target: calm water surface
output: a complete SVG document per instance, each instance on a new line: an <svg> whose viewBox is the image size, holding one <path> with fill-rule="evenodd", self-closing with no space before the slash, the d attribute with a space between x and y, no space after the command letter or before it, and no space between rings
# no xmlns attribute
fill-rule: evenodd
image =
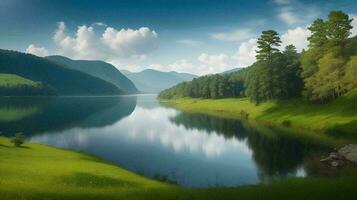
<svg viewBox="0 0 357 200"><path fill-rule="evenodd" d="M321 145L280 136L268 128L252 126L240 121L182 112L159 104L154 95L144 95L140 96L106 97L64 97L42 98L0 98L0 131L9 136L17 132L24 132L30 140L58 147L83 151L116 163L129 170L152 178L160 176L176 182L183 186L197 187L233 186L258 183L291 176L308 176L312 170L308 161L310 157L326 148Z"/></svg>

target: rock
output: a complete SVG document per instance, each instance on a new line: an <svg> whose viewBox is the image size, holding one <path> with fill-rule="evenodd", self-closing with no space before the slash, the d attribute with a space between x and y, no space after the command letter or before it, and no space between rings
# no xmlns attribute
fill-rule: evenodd
<svg viewBox="0 0 357 200"><path fill-rule="evenodd" d="M332 161L330 164L331 166L335 168L339 166L339 162L337 161Z"/></svg>
<svg viewBox="0 0 357 200"><path fill-rule="evenodd" d="M338 153L346 159L346 160L354 162L357 162L357 145L356 145L351 144L347 145L343 147L338 150Z"/></svg>
<svg viewBox="0 0 357 200"><path fill-rule="evenodd" d="M330 153L330 154L328 158L331 160L337 160L341 158L342 157L338 154L339 153L334 152Z"/></svg>

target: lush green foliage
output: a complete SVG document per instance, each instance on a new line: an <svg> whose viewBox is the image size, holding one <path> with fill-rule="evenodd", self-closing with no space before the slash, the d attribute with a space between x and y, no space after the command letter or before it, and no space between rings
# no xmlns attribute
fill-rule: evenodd
<svg viewBox="0 0 357 200"><path fill-rule="evenodd" d="M56 94L61 95L96 95L119 94L120 90L112 84L100 79L75 70L72 70L54 63L42 58L29 54L5 50L0 50L0 73L16 74L17 75L33 81L40 82L46 87L53 89Z"/></svg>
<svg viewBox="0 0 357 200"><path fill-rule="evenodd" d="M58 64L66 67L70 69L77 70L90 75L101 79L113 84L123 91L124 93L129 94L136 93L138 92L134 84L116 68L112 65L108 63L101 61L78 60L72 60L66 57L60 56L49 56L45 58Z"/></svg>
<svg viewBox="0 0 357 200"><path fill-rule="evenodd" d="M355 44L356 38L349 39L352 19L350 19L348 15L340 11L331 11L327 20L317 19L309 28L312 34L308 39L310 43L307 51L302 54L302 63L303 75L305 83L305 88L304 95L312 100L325 102L328 101L333 100L351 90L356 88L357 77L356 74L356 47L351 47L350 43Z"/></svg>
<svg viewBox="0 0 357 200"><path fill-rule="evenodd" d="M41 83L39 82L35 82L13 74L0 74L0 96L24 96L45 95L51 95L55 93L52 89L45 86Z"/></svg>
<svg viewBox="0 0 357 200"><path fill-rule="evenodd" d="M313 101L326 102L333 100L357 87L357 37L350 38L351 20L348 15L340 11L332 11L329 15L327 22L320 19L315 20L309 28L312 34L309 38L309 49L299 54L293 45L287 45L282 53L278 48L281 43L278 33L273 30L263 31L258 41L257 60L254 64L246 69L244 74L241 74L239 79L231 79L230 76L214 75L197 79L190 82L183 83L162 92L159 97L165 99L185 97L216 98L237 97L243 94L249 97L251 101L258 103L271 100L279 100L293 98L303 95ZM231 74L240 74L240 71Z"/></svg>

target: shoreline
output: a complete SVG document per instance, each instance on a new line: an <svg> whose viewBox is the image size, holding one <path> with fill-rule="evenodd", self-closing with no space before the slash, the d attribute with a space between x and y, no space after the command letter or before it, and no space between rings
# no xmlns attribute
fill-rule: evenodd
<svg viewBox="0 0 357 200"><path fill-rule="evenodd" d="M203 114L219 117L248 121L248 123L257 124L276 129L292 133L292 135L301 136L306 136L323 140L329 140L338 147L350 143L357 143L357 130L354 130L355 126L357 129L357 109L352 110L348 108L357 102L357 91L348 96L343 99L337 100L336 105L324 104L326 105L316 105L298 100L279 102L269 102L263 103L257 106L249 101L247 98L208 99L190 98L168 99L157 99L162 104L185 112ZM346 111L346 110L350 112L346 117L337 113ZM295 109L291 112L287 111L289 109Z"/></svg>

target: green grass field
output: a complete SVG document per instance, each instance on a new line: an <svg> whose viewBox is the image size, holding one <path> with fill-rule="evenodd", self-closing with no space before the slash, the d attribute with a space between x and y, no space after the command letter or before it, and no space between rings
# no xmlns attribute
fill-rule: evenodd
<svg viewBox="0 0 357 200"><path fill-rule="evenodd" d="M22 77L14 74L0 74L0 87L20 87L24 86L35 87L39 87L42 85L33 81Z"/></svg>
<svg viewBox="0 0 357 200"><path fill-rule="evenodd" d="M246 98L226 99L220 99L216 100L210 99L200 99L186 98L170 100L161 100L162 103L171 105L187 112L193 112L213 115L231 118L241 118L241 112L242 110L249 113L249 118L259 122L263 124L281 126L284 120L289 120L291 123L291 129L300 130L308 130L320 133L325 132L331 133L340 136L352 137L357 138L357 90L355 90L331 103L323 104L314 104L300 99L281 101L275 101L263 103L257 106Z"/></svg>
<svg viewBox="0 0 357 200"><path fill-rule="evenodd" d="M45 145L30 143L25 143L23 147L17 148L13 147L7 138L0 137L0 199L5 200L30 199L103 199L107 200L114 199L123 199L127 200L136 199L140 200L151 199L159 200L162 199L179 199L183 200L202 199L254 199L325 199L357 199L357 193L355 189L357 181L357 175L350 174L335 178L292 178L282 181L278 181L268 185L245 186L232 188L194 189L183 188L159 182L145 178L123 169L115 165L82 153L49 147Z"/></svg>

